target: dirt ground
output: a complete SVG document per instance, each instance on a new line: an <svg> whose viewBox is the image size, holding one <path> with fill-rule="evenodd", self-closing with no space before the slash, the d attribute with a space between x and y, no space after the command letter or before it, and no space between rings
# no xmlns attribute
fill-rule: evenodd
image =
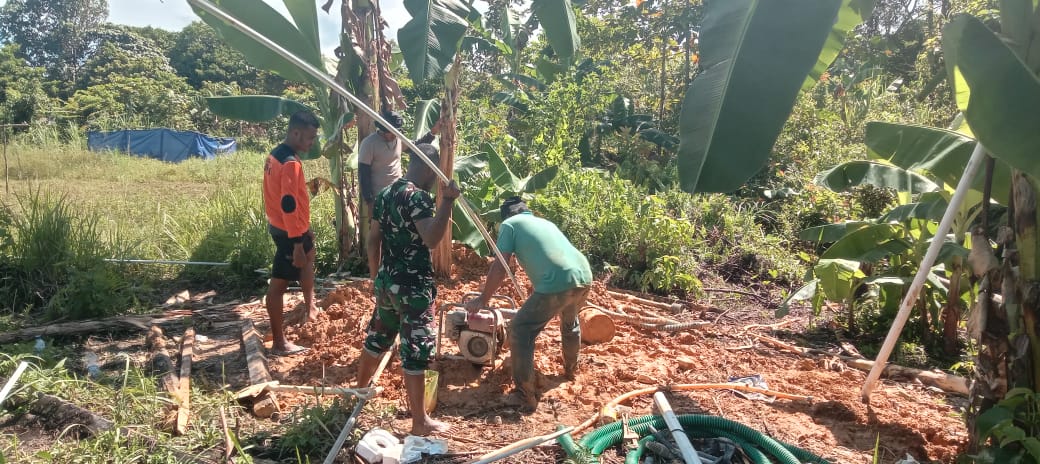
<svg viewBox="0 0 1040 464"><path fill-rule="evenodd" d="M489 450L527 437L551 432L557 424L576 425L595 415L604 403L629 391L657 385L724 382L733 377L761 374L773 390L814 397L812 402L777 400L771 403L744 399L728 391L676 392L669 395L677 413L712 414L735 420L838 463L870 463L876 443L880 443L882 462L892 462L909 454L919 461L951 462L967 441L966 430L955 406L959 401L920 385L884 381L872 396L871 405L862 404L858 394L866 374L826 359L815 360L782 353L752 343L740 333L754 323L775 323L761 307L745 309L732 309L722 318L715 312L694 310L671 316L692 320L703 318L719 324L678 333L657 332L618 322L616 336L608 343L583 346L577 379L570 383L562 377L558 324L554 320L537 340L536 361L543 398L536 413L525 415L501 404L501 397L511 389L508 353L502 356L496 368L479 368L464 360L442 360L438 367L441 377L435 416L454 425L449 441L452 452ZM317 323L290 328L288 336L313 349L307 355L271 360L272 375L287 385L351 385L372 303L371 285L364 281L341 286L321 300L325 311ZM465 293L479 291L487 260L468 254L457 263L455 278L439 285L438 304L462 301ZM400 365L395 360L379 382L385 389L374 405L387 404L406 411ZM411 423L403 412L392 418L363 418L362 427L381 426L403 436ZM602 285L595 285L589 301L612 310L627 310L627 303L611 297ZM517 455L513 462L555 462L561 454L540 450ZM631 401L634 416L651 414L652 401L648 395ZM285 396L280 401L307 400Z"/></svg>
<svg viewBox="0 0 1040 464"><path fill-rule="evenodd" d="M439 361L440 385L434 417L454 425L446 440L455 459L427 462L458 462L530 436L551 433L558 424L576 425L595 415L603 404L629 391L660 385L725 382L731 378L760 374L772 390L813 397L812 401L777 400L770 402L745 399L727 390L668 393L676 413L712 414L736 421L838 463L871 463L876 443L883 464L910 456L921 462L952 462L966 444L967 436L961 416L963 399L918 384L885 380L877 387L868 406L858 398L866 374L830 359L798 357L754 342L747 332L770 333L765 325L778 323L757 299L718 295L708 306L686 302L682 313L657 312L683 321L706 320L712 325L674 333L651 331L618 320L616 336L608 343L582 346L578 378L571 383L562 377L558 323L554 320L537 340L536 362L542 400L536 412L523 415L500 400L512 387L508 352L500 356L495 368L478 368L467 361L450 359ZM373 306L371 283L349 282L318 292L323 312L316 322L288 327L287 335L298 344L312 347L306 355L267 358L272 377L287 385L353 386L364 330ZM215 389L245 387L249 382L239 341L239 318L252 318L263 332L267 327L266 313L260 301L231 305L217 311L198 304L193 321L197 331L193 377ZM361 431L380 426L403 438L410 427L399 363L395 358L380 380L384 392L370 403L358 424ZM439 282L438 304L462 301L465 293L478 291L489 261L459 249L453 279ZM560 448L547 446L524 452L500 462L551 463L564 459ZM611 297L601 283L594 286L589 301L614 311L631 311L630 303ZM143 336L125 340L93 340L98 351L143 351ZM278 394L282 412L296 410L315 401L310 394ZM653 413L650 395L628 401L633 417ZM290 316L303 316L298 292L287 300L287 308L297 308ZM795 313L793 322L782 321L784 330L796 331L806 322ZM607 450L601 461L622 463L623 455ZM445 354L455 354L454 346L444 345ZM525 276L519 278L531 290Z"/></svg>

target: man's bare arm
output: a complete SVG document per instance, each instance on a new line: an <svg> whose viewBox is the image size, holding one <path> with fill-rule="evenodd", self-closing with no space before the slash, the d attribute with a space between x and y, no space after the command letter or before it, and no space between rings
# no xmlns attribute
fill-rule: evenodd
<svg viewBox="0 0 1040 464"><path fill-rule="evenodd" d="M455 199L460 195L460 191L453 180L448 186L442 186L438 201L437 209L433 218L427 218L421 219L415 222L416 228L423 242L427 247L432 248L436 246L450 229L451 220L450 213Z"/></svg>

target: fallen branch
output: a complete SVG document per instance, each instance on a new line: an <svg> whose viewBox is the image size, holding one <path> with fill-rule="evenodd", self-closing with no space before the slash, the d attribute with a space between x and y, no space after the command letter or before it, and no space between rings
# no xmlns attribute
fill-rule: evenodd
<svg viewBox="0 0 1040 464"><path fill-rule="evenodd" d="M180 365L179 388L179 397L180 401L178 407L175 434L179 435L183 435L187 432L187 428L190 412L190 385L191 369L195 331L193 327L189 327L185 332L182 338Z"/></svg>
<svg viewBox="0 0 1040 464"><path fill-rule="evenodd" d="M466 464L486 464L515 454L537 446L547 441L552 440L560 436L574 431L574 427L566 427L549 434L532 437L525 439L481 456L477 459Z"/></svg>
<svg viewBox="0 0 1040 464"><path fill-rule="evenodd" d="M250 381L252 385L263 384L273 381L266 366L266 358L263 353L263 346L262 337L256 330L251 319L246 319L241 324L241 339L243 350L245 354ZM280 411L274 394L269 391L260 391L252 401L252 412L258 417L265 418L273 416Z"/></svg>
<svg viewBox="0 0 1040 464"><path fill-rule="evenodd" d="M680 312L683 308L681 304L677 303L665 303L647 299L626 293L624 293L608 290L607 292L610 296L627 301L663 309L673 312Z"/></svg>
<svg viewBox="0 0 1040 464"><path fill-rule="evenodd" d="M119 330L147 330L153 325L171 322L191 315L189 314L179 314L175 315L161 314L143 315L123 316L98 320L62 323L28 328L12 332L0 333L0 345L33 339L38 336L71 335L89 333L94 334L100 332Z"/></svg>
<svg viewBox="0 0 1040 464"><path fill-rule="evenodd" d="M887 364L882 373L890 378L909 378L917 380L924 384L938 388L946 392L967 395L969 390L967 378L954 375L905 367L892 364ZM874 366L875 362L867 359L832 354L822 350L798 347L765 335L755 334L749 334L753 337L777 348L796 354L809 357L820 355L836 357L844 362L849 366L859 370L869 372Z"/></svg>
<svg viewBox="0 0 1040 464"><path fill-rule="evenodd" d="M167 351L165 338L161 328L154 324L150 329L146 339L146 345L151 349L150 363L153 374L158 376L158 385L179 403L181 402L181 392L178 385L178 379L174 369L174 364Z"/></svg>
<svg viewBox="0 0 1040 464"><path fill-rule="evenodd" d="M259 384L251 385L242 389L236 393L236 397L240 400L259 396L264 391L282 392L303 393L318 395L329 395L352 396L368 400L372 398L377 394L382 391L382 387L362 388L348 388L338 387L282 385L277 381L271 381Z"/></svg>
<svg viewBox="0 0 1040 464"><path fill-rule="evenodd" d="M89 438L116 428L113 422L101 416L79 406L63 400L53 395L37 392L35 402L27 396L17 396L10 398L11 409L19 408L27 406L30 413L38 417L42 426L49 430L60 430L74 432L78 438ZM213 460L181 451L175 448L162 446L164 449L170 452L177 458L177 462L197 464L217 464ZM117 432L121 435L134 438L143 441L150 449L161 446L155 439L133 428L125 427L119 427Z"/></svg>
<svg viewBox="0 0 1040 464"><path fill-rule="evenodd" d="M11 398L10 405L14 408L29 406L29 412L39 417L40 423L44 428L51 430L63 430L73 433L76 438L89 438L114 428L114 422L72 403L67 402L55 396L36 391L35 402L28 396L16 396Z"/></svg>
<svg viewBox="0 0 1040 464"><path fill-rule="evenodd" d="M784 326L793 323L797 319L788 319L786 320L772 324L751 324L744 327L740 332L741 336L745 334L749 331L753 329L760 328L767 328L773 330Z"/></svg>
<svg viewBox="0 0 1040 464"><path fill-rule="evenodd" d="M734 289L714 288L702 288L701 290L707 293L729 293L738 294L755 297L757 298L761 298L761 295L757 294L757 293Z"/></svg>

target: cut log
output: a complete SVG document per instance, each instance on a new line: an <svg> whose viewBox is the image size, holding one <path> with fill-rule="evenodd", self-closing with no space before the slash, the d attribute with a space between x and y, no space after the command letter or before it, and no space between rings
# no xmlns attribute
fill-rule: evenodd
<svg viewBox="0 0 1040 464"><path fill-rule="evenodd" d="M12 343L22 341L31 340L38 336L72 335L88 333L93 334L110 331L123 330L148 330L150 326L175 321L190 316L190 312L186 314L165 315L161 314L124 316L98 320L62 323L44 326L33 327L11 332L0 333L0 344Z"/></svg>
<svg viewBox="0 0 1040 464"><path fill-rule="evenodd" d="M940 372L928 371L900 366L892 364L887 364L881 374L891 378L902 378L916 380L924 384L938 388L946 392L967 395L969 391L968 382L966 378ZM840 356L820 350L798 347L765 335L755 334L749 334L753 337L770 345L788 352L811 357L815 355L831 356L839 359L849 366L862 371L868 372L874 367L874 361L846 356Z"/></svg>
<svg viewBox="0 0 1040 464"><path fill-rule="evenodd" d="M65 401L53 395L37 392L35 400L30 407L29 411L39 417L44 428L51 430L66 430L79 438L88 438L111 429L115 426L113 422L105 418L79 406ZM12 401L12 405L17 405L19 401ZM23 401L28 402L27 397Z"/></svg>
<svg viewBox="0 0 1040 464"><path fill-rule="evenodd" d="M266 358L263 353L263 338L255 328L252 320L246 319L241 323L242 343L243 351L245 355L251 385L262 384L273 381L266 365ZM265 418L272 417L280 411L275 395L269 391L263 391L253 399L251 404L252 412L258 417Z"/></svg>
<svg viewBox="0 0 1040 464"><path fill-rule="evenodd" d="M581 311L578 316L581 335L581 340L590 344L595 344L609 342L614 337L616 330L613 320L609 316L594 308L589 307Z"/></svg>
<svg viewBox="0 0 1040 464"><path fill-rule="evenodd" d="M182 435L186 434L190 413L190 385L191 369L195 331L193 327L189 327L185 332L182 338L181 348L179 386L180 398L180 402L178 406L175 434Z"/></svg>
<svg viewBox="0 0 1040 464"><path fill-rule="evenodd" d="M177 374L174 369L174 364L167 351L166 346L166 340L161 328L154 324L146 337L146 345L151 350L150 363L153 375L158 376L158 384L161 389L173 397L178 404L181 402L181 393Z"/></svg>

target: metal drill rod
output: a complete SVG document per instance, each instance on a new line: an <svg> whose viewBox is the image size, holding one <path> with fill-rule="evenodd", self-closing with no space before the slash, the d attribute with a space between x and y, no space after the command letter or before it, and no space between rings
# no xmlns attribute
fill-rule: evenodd
<svg viewBox="0 0 1040 464"><path fill-rule="evenodd" d="M247 25L207 0L188 0L189 3L213 15L271 50L317 79L386 128L398 138L435 173L445 185L452 181L407 137L375 111L324 72L318 69L257 32ZM475 225L496 257L501 262L519 295L526 298L526 294L511 270L509 265L475 212L464 197L459 197L459 204L465 214Z"/></svg>

